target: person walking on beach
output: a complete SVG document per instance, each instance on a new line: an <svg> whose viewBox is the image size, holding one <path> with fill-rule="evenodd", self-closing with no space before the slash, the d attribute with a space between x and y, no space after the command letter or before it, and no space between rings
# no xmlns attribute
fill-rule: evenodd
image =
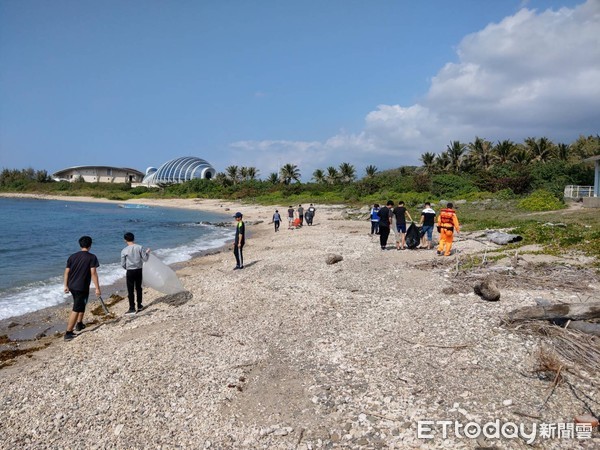
<svg viewBox="0 0 600 450"><path fill-rule="evenodd" d="M307 224L310 226L312 226L314 217L316 210L312 203L311 203L307 211L306 218Z"/></svg>
<svg viewBox="0 0 600 450"><path fill-rule="evenodd" d="M126 314L136 314L135 302L137 296L137 312L143 310L142 295L143 262L147 261L149 257L150 249L145 249L140 245L135 243L135 238L133 233L128 232L124 234L124 239L127 245L121 252L121 265L126 271L126 282L128 293L129 309Z"/></svg>
<svg viewBox="0 0 600 450"><path fill-rule="evenodd" d="M73 298L73 307L68 319L67 328L64 337L65 340L70 340L77 336L72 330L82 331L85 327L83 320L85 310L89 296L90 283L93 281L95 288L95 293L98 298L101 294L101 291L97 271L99 264L97 256L89 252L92 245L92 238L88 236L82 236L79 240L80 251L73 254L68 258L64 274L64 293L70 292Z"/></svg>
<svg viewBox="0 0 600 450"><path fill-rule="evenodd" d="M242 219L243 217L242 212L237 212L234 216L236 223L236 229L234 245L234 253L236 260L236 267L232 270L238 270L244 268L243 261L243 247L245 243L245 225Z"/></svg>
<svg viewBox="0 0 600 450"><path fill-rule="evenodd" d="M272 220L274 224L275 232L278 232L280 227L281 217L277 209L275 212Z"/></svg>
<svg viewBox="0 0 600 450"><path fill-rule="evenodd" d="M422 240L421 244L421 248L432 249L432 243L433 229L435 222L436 215L435 211L431 207L430 202L426 202L422 211L420 221Z"/></svg>
<svg viewBox="0 0 600 450"><path fill-rule="evenodd" d="M381 208L378 212L379 222L379 230L381 250L386 250L387 243L390 232L391 216L391 210L393 206L393 201L389 200L387 203L386 207Z"/></svg>
<svg viewBox="0 0 600 450"><path fill-rule="evenodd" d="M449 202L446 208L442 209L438 218L438 232L440 232L440 239L437 251L437 255L450 256L453 242L454 232L459 233L460 227L458 219L452 203Z"/></svg>
<svg viewBox="0 0 600 450"><path fill-rule="evenodd" d="M293 229L294 216L295 212L292 206L290 205L288 209L288 229Z"/></svg>
<svg viewBox="0 0 600 450"><path fill-rule="evenodd" d="M397 250L402 250L406 248L406 218L412 222L412 218L405 207L403 201L399 201L398 206L393 209L394 219L395 217L396 227L395 231L396 235L396 244Z"/></svg>
<svg viewBox="0 0 600 450"><path fill-rule="evenodd" d="M371 235L375 234L379 234L379 218L378 214L379 208L379 204L374 204L372 208L371 209L370 215L371 225Z"/></svg>
<svg viewBox="0 0 600 450"><path fill-rule="evenodd" d="M297 211L298 213L298 217L300 221L300 226L304 225L303 224L304 218L304 209L301 204L298 207Z"/></svg>

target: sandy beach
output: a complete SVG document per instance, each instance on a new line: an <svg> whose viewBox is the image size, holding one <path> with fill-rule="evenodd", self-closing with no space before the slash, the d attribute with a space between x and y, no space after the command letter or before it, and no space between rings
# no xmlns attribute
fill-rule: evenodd
<svg viewBox="0 0 600 450"><path fill-rule="evenodd" d="M511 267L513 278L498 284L502 294L499 302L486 302L473 293L472 280L457 274L455 261L499 247L474 238L476 234L464 233L456 243L457 254L445 259L428 250L380 251L378 237L369 235L370 225L367 220L349 220L344 207L316 205L315 225L289 231L285 221L277 234L270 223L275 208L217 200L179 199L175 200L137 200L133 203L244 214L248 237L244 250L245 268L234 272L235 260L229 248L191 260L177 270L187 292L168 297L148 288L144 290L146 309L135 316L125 316L126 300L109 307L116 317L92 324L70 343L50 334L39 341L41 349L16 358L0 370L0 448L215 448L219 449L412 448L599 448L600 439L596 430L591 437L540 436L540 424L573 424L574 416L600 410L600 392L597 375L580 368L564 369L565 382L554 384L537 371L543 339L503 327L500 318L517 307L535 305L535 300L591 302L600 298L599 276L586 274L585 283L568 282L569 271L564 279L540 283L525 271L537 256L523 256L518 269L510 257L494 262L494 272L505 273L502 267ZM526 435L466 437L462 429L456 434L454 424L496 422L521 425L529 433L538 428L531 446ZM326 262L329 253L344 258L334 265ZM576 277L575 257L565 256ZM452 421L445 433L438 421ZM66 319L69 308L54 310ZM104 201L85 198L68 198L83 201ZM277 209L285 216L286 204Z"/></svg>

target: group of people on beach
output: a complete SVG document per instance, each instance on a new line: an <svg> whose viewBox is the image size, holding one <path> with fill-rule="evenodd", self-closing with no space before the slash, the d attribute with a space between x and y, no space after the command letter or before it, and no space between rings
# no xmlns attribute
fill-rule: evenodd
<svg viewBox="0 0 600 450"><path fill-rule="evenodd" d="M80 251L69 256L64 273L64 293L71 293L73 300L73 307L68 319L66 332L64 336L64 340L72 340L76 335L73 331L81 331L86 328L83 319L90 292L90 285L93 281L96 296L101 299L101 289L97 272L99 265L98 257L90 252L93 243L91 236L82 236L79 240ZM126 314L131 315L135 314L144 308L142 301L142 271L143 263L149 259L150 248L145 248L135 242L135 238L133 233L128 232L123 235L126 245L121 252L121 265L126 271L126 282L128 293L129 308Z"/></svg>
<svg viewBox="0 0 600 450"><path fill-rule="evenodd" d="M433 249L433 230L435 225L440 235L439 243L437 247L437 256L450 256L453 243L454 233L459 233L460 225L452 203L447 203L446 207L441 210L438 216L432 208L430 202L426 202L420 214L420 219L418 225L418 231L420 239L420 248ZM374 204L370 211L371 235L379 234L381 250L386 250L390 232L392 228L396 237L396 250L402 250L406 249L407 222L414 222L403 201L399 201L397 205L390 199L383 208L378 204Z"/></svg>
<svg viewBox="0 0 600 450"><path fill-rule="evenodd" d="M308 226L312 226L314 217L316 212L316 207L311 203L306 212L300 203L296 210L290 205L287 212L288 224L288 231L302 227L305 221ZM282 220L281 216L278 210L276 210L272 218L272 222L274 225L274 231L278 233Z"/></svg>

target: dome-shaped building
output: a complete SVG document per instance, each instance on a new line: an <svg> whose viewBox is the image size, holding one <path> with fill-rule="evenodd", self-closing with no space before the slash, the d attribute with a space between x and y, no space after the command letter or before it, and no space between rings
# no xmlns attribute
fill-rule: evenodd
<svg viewBox="0 0 600 450"><path fill-rule="evenodd" d="M182 183L194 179L212 179L216 174L216 170L205 160L195 157L181 157L166 162L157 169L150 167L146 170L146 175L141 183L147 186L152 186L173 184Z"/></svg>

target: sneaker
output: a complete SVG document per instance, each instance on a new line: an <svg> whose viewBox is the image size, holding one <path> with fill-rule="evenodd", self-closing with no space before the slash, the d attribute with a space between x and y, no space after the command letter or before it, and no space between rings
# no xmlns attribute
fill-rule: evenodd
<svg viewBox="0 0 600 450"><path fill-rule="evenodd" d="M443 254L444 253L438 250L436 253L438 256L442 256Z"/></svg>
<svg viewBox="0 0 600 450"><path fill-rule="evenodd" d="M86 328L86 325L82 322L77 322L75 326L75 331L81 331Z"/></svg>
<svg viewBox="0 0 600 450"><path fill-rule="evenodd" d="M69 341L77 337L77 335L71 331L67 331L66 333L65 331L64 339L65 341Z"/></svg>
<svg viewBox="0 0 600 450"><path fill-rule="evenodd" d="M137 312L139 312L143 310L144 308L144 306L142 305L138 305L137 310Z"/></svg>
<svg viewBox="0 0 600 450"><path fill-rule="evenodd" d="M130 309L124 314L127 315L132 315L136 314L136 313L135 309Z"/></svg>
<svg viewBox="0 0 600 450"><path fill-rule="evenodd" d="M243 265L239 267L240 270L245 268L244 267Z"/></svg>

